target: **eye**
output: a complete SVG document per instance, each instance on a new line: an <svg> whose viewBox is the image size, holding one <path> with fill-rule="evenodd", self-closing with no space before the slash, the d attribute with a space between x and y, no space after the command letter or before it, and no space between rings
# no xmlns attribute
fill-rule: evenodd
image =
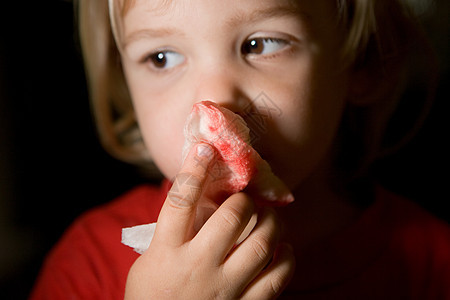
<svg viewBox="0 0 450 300"><path fill-rule="evenodd" d="M160 51L152 54L151 54L145 58L144 59L144 63L150 63L152 68L161 70L174 68L175 67L183 63L185 59L184 56L176 52L172 51Z"/></svg>
<svg viewBox="0 0 450 300"><path fill-rule="evenodd" d="M282 49L287 46L289 42L285 40L276 38L253 38L244 42L242 46L241 51L243 55L253 54L258 55L265 55L273 53L278 51Z"/></svg>

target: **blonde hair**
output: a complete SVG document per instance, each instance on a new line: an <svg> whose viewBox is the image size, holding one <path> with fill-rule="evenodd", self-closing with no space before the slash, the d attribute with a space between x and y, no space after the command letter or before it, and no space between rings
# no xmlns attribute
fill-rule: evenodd
<svg viewBox="0 0 450 300"><path fill-rule="evenodd" d="M342 27L345 37L341 47L342 59L345 65L354 69L369 68L374 77L379 76L390 83L384 94L389 100L378 101L375 105L365 105L349 107L343 126L353 132L347 140L357 139L361 141L360 150L361 154L356 154L359 165L368 165L380 152L383 134L410 77L414 77L407 66L411 64L408 54L412 48L421 46L413 42L425 43L423 39L417 39L421 34L408 11L402 4L395 0L336 0L338 26ZM113 4L108 7L108 0L78 0L79 33L86 71L92 108L102 145L112 156L127 162L155 169L143 143L136 120L130 96L121 66L119 50L115 43L114 34L118 35L117 21L133 4L134 0L121 0L117 7ZM358 117L363 110L364 118ZM342 146L344 150L350 147ZM110 0L111 4L117 2ZM420 122L415 122L417 127ZM404 134L408 137L412 134Z"/></svg>
<svg viewBox="0 0 450 300"><path fill-rule="evenodd" d="M106 151L116 158L132 164L141 165L155 169L152 165L142 140L136 120L129 92L121 65L119 53L114 41L108 10L108 0L79 0L77 6L80 41L85 67L91 103L91 108L94 115L100 141Z"/></svg>

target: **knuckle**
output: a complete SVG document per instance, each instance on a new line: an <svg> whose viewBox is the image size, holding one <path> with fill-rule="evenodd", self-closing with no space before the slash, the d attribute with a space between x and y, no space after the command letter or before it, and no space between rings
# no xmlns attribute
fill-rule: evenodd
<svg viewBox="0 0 450 300"><path fill-rule="evenodd" d="M195 201L199 198L201 193L202 179L190 173L178 173L174 181L171 189L168 193L168 198L172 206L176 208L181 208L190 207L194 205Z"/></svg>
<svg viewBox="0 0 450 300"><path fill-rule="evenodd" d="M256 236L252 241L252 248L254 252L259 258L262 261L266 261L270 254L270 241L264 236L260 234L261 235Z"/></svg>
<svg viewBox="0 0 450 300"><path fill-rule="evenodd" d="M189 196L180 193L170 192L168 194L168 199L169 197L171 207L176 208L186 208L192 206L194 202Z"/></svg>
<svg viewBox="0 0 450 300"><path fill-rule="evenodd" d="M269 294L274 296L274 297L280 294L282 291L284 287L285 280L283 276L281 274L277 273L276 273L268 280L266 288L268 293Z"/></svg>
<svg viewBox="0 0 450 300"><path fill-rule="evenodd" d="M222 211L222 217L225 222L229 227L234 228L239 227L242 223L242 221L243 217L241 212L236 209L232 207L228 207L226 210Z"/></svg>

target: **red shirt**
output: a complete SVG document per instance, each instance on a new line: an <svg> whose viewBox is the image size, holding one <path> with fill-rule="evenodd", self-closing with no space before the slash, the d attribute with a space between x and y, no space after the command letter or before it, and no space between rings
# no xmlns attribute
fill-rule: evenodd
<svg viewBox="0 0 450 300"><path fill-rule="evenodd" d="M376 202L364 212L354 225L327 241L310 249L297 263L296 271L302 279L303 284L284 294L285 298L304 299L450 299L450 228L448 224L435 218L413 203L379 189ZM123 299L127 274L130 267L138 256L132 249L121 244L121 228L128 227L156 221L170 184L166 180L160 188L148 186L140 186L114 201L84 214L69 229L48 256L32 293L31 299Z"/></svg>

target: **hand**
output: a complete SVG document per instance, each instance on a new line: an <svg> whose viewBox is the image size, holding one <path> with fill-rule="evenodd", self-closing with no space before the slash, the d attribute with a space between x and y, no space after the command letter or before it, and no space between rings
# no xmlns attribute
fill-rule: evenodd
<svg viewBox="0 0 450 300"><path fill-rule="evenodd" d="M273 210L264 209L259 212L257 223L247 238L240 245L234 246L255 212L253 201L244 193L235 194L227 199L197 232L194 227L196 209L201 197L209 166L214 157L214 150L207 145L199 144L191 150L181 170L177 176L164 204L158 220L155 234L148 250L136 260L129 272L127 281L125 299L272 299L279 295L286 286L293 273L295 263L291 248L285 245L278 245L279 226Z"/></svg>

